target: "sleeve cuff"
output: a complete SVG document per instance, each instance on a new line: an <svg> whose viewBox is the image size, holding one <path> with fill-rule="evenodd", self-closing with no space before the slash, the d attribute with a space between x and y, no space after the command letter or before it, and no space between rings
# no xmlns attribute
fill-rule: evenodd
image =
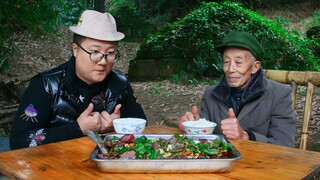
<svg viewBox="0 0 320 180"><path fill-rule="evenodd" d="M72 122L69 126L72 128L69 128L69 136L72 138L76 138L83 137L84 135L81 130L79 124L75 121L73 124Z"/></svg>
<svg viewBox="0 0 320 180"><path fill-rule="evenodd" d="M256 138L253 132L249 130L245 130L249 136L249 140L256 141Z"/></svg>

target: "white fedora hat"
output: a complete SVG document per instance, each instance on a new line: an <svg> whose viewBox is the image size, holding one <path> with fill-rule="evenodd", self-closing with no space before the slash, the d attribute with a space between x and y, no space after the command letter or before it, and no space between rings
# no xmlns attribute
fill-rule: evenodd
<svg viewBox="0 0 320 180"><path fill-rule="evenodd" d="M109 13L102 13L97 11L91 10L85 10L82 14L77 25L78 26L73 26L69 27L71 31L77 34L87 37L99 40L110 41L118 41L124 38L126 36L122 33L117 31L116 22L113 16Z"/></svg>

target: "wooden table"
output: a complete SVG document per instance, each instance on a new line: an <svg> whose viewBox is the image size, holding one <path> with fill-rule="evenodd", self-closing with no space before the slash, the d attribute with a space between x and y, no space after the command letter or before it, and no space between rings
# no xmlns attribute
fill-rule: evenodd
<svg viewBox="0 0 320 180"><path fill-rule="evenodd" d="M240 179L300 179L309 178L320 172L320 152L308 151L263 143L241 140L234 140L230 142L242 153L242 158L236 162L233 171L226 173L213 173L191 174L121 174L105 173L98 170L95 163L89 159L89 156L96 145L92 140L86 137L76 139L57 143L49 144L32 148L28 148L0 153L0 172L6 176L13 179L134 179L138 180L147 179L161 179L165 180L174 179ZM179 129L165 126L154 126L147 127L144 133L155 134L171 134L175 132L181 132Z"/></svg>

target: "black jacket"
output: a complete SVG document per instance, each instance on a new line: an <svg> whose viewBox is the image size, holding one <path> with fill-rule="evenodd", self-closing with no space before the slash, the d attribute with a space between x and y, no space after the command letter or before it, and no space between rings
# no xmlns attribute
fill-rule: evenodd
<svg viewBox="0 0 320 180"><path fill-rule="evenodd" d="M124 74L115 70L111 71L104 81L90 86L85 83L78 78L75 73L75 61L73 56L69 61L57 67L39 74L33 77L27 89L21 102L14 121L12 127L10 139L10 143L11 149L15 149L25 147L71 139L84 136L83 135L76 120L81 113L85 110L90 102L94 103L95 110L100 112L105 110L109 113L113 112L116 105L120 103L122 106L120 110L122 117L136 117L146 119L145 115L140 104L137 103L131 86Z"/></svg>

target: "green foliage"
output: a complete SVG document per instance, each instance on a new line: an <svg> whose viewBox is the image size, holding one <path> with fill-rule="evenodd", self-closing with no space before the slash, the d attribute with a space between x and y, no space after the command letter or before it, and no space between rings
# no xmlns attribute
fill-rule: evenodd
<svg viewBox="0 0 320 180"><path fill-rule="evenodd" d="M58 31L60 27L64 24L68 25L76 23L75 17L77 18L79 17L79 13L83 7L81 3L77 1L51 0L38 0L34 1L30 0L2 0L0 3L0 71L9 71L9 61L17 51L17 49L13 42L12 37L13 33L21 33L27 30L32 36L33 34L32 38L37 38L43 36L51 38L54 38Z"/></svg>
<svg viewBox="0 0 320 180"><path fill-rule="evenodd" d="M188 59L193 59L197 61L210 62L206 67L214 67L217 74L221 72L221 55L214 50L214 47L220 44L223 37L231 31L247 31L255 35L266 50L265 56L262 62L264 68L275 69L300 70L320 70L319 62L319 57L314 56L311 49L317 44L314 41L302 36L296 31L288 31L276 21L270 20L253 11L244 8L236 3L227 2L219 3L212 2L208 3L203 3L201 7L195 10L182 19L180 19L176 22L165 27L153 35L149 36L142 45L140 50L137 55L137 59L142 56L148 55L154 58L171 57L188 57ZM197 71L201 72L204 65L201 66ZM200 62L195 64L201 64Z"/></svg>
<svg viewBox="0 0 320 180"><path fill-rule="evenodd" d="M138 31L145 31L138 34L141 38L145 38L148 33L156 31L162 27L166 26L168 22L174 22L177 18L186 16L185 15L189 12L200 5L200 0L185 0L181 1L163 0L152 1L148 0L138 0L140 1L132 0L116 0L110 1L106 1L106 11L109 12L115 16L117 23L122 30L126 27L132 27L132 31L128 32L129 31L123 30L127 37L125 40L129 40L127 38L133 36L137 37L137 34L131 33L134 32L138 29Z"/></svg>
<svg viewBox="0 0 320 180"><path fill-rule="evenodd" d="M306 33L307 37L313 40L317 43L317 46L315 48L315 55L316 53L319 57L320 55L320 10L317 10L317 11L313 13L310 23L307 26L308 29Z"/></svg>
<svg viewBox="0 0 320 180"><path fill-rule="evenodd" d="M58 8L57 6L58 13L58 17L60 21L63 25L69 26L77 24L78 21L81 14L84 10L85 8L84 1L79 1L75 0L69 1L60 0L60 4Z"/></svg>
<svg viewBox="0 0 320 180"><path fill-rule="evenodd" d="M108 12L113 12L123 6L128 6L135 9L141 16L149 20L150 21L158 21L154 23L161 24L163 24L167 22L173 22L178 17L183 17L186 13L195 8L199 6L201 0L185 0L181 1L163 0L152 1L148 0L138 0L140 1L132 0L115 0L111 1L109 0L106 7Z"/></svg>
<svg viewBox="0 0 320 180"><path fill-rule="evenodd" d="M320 152L320 143L313 143L312 145L311 143L311 148L309 148L313 151L315 151Z"/></svg>
<svg viewBox="0 0 320 180"><path fill-rule="evenodd" d="M320 10L318 10L314 12L312 16L311 22L309 26L311 25L312 26L320 26Z"/></svg>
<svg viewBox="0 0 320 180"><path fill-rule="evenodd" d="M205 76L197 77L194 74L185 72L186 71L182 71L179 73L173 74L171 77L171 82L176 83L188 85L200 85L204 86L217 84L219 79L210 77L211 78L203 77Z"/></svg>
<svg viewBox="0 0 320 180"><path fill-rule="evenodd" d="M160 81L158 84L154 85L153 84L150 88L150 94L152 95L156 94L160 94L162 85L161 85Z"/></svg>
<svg viewBox="0 0 320 180"><path fill-rule="evenodd" d="M171 81L174 83L188 84L192 84L194 81L195 80L193 74L188 73L184 71L182 71L179 73L173 74L171 78Z"/></svg>
<svg viewBox="0 0 320 180"><path fill-rule="evenodd" d="M117 22L117 29L121 32L123 32L126 36L125 40L128 41L133 41L137 40L140 42L153 28L153 26L149 23L140 14L133 6L124 6L122 5L117 8L110 11L113 15L115 18Z"/></svg>
<svg viewBox="0 0 320 180"><path fill-rule="evenodd" d="M234 2L241 3L244 7L255 10L256 9L266 8L275 7L279 7L284 6L288 4L296 3L300 3L302 1L300 0L266 0L231 0Z"/></svg>

